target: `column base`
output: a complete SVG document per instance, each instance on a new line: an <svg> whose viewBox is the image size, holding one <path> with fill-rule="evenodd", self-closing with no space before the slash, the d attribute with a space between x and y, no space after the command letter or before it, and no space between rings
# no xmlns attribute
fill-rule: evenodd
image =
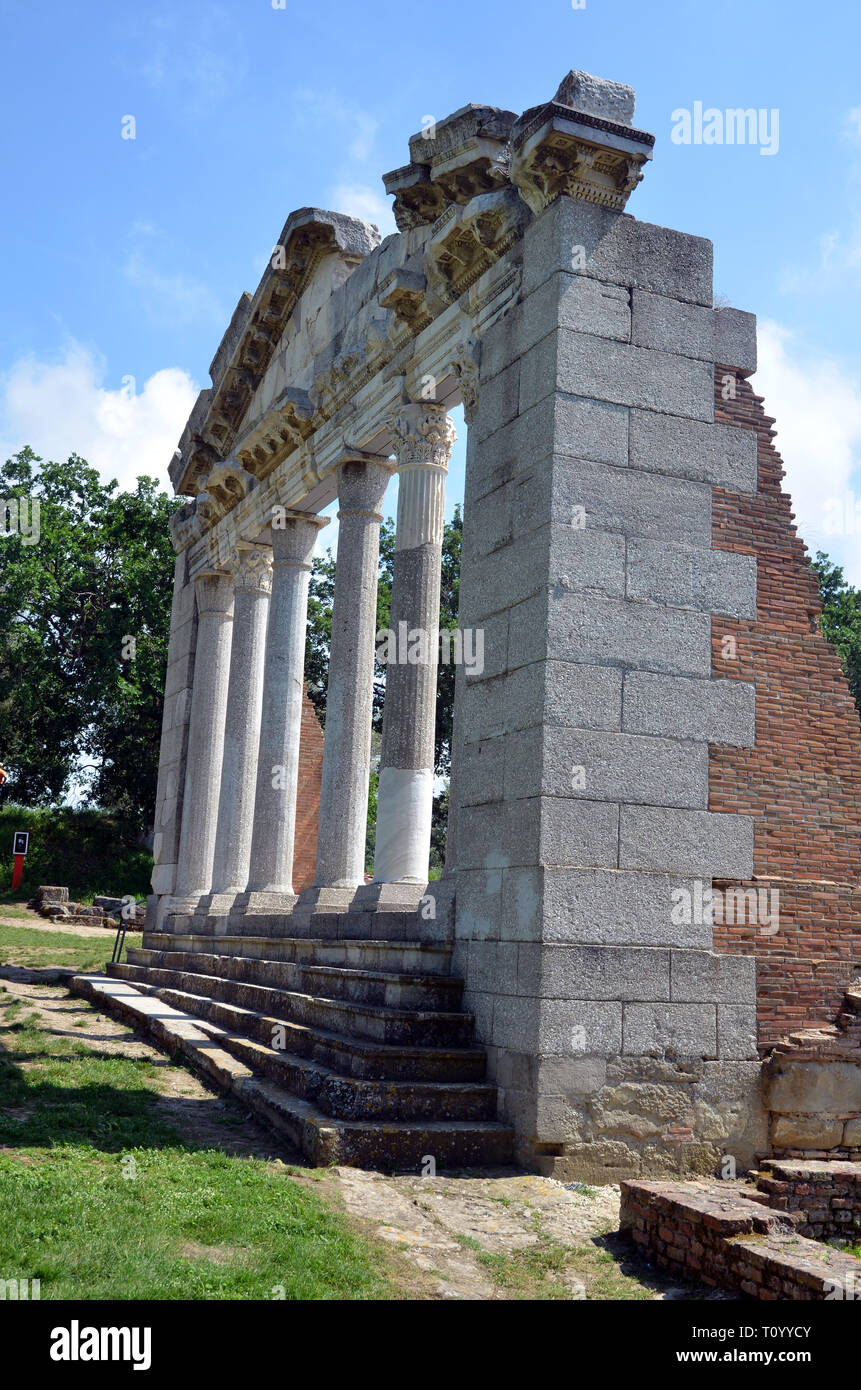
<svg viewBox="0 0 861 1390"><path fill-rule="evenodd" d="M348 886L340 887L316 885L302 891L295 903L294 916L303 921L317 915L329 915L345 913L350 910L358 889Z"/></svg>
<svg viewBox="0 0 861 1390"><path fill-rule="evenodd" d="M374 882L361 885L356 891L350 910L354 912L359 911L398 911L413 912L418 908L419 904L428 891L427 881L402 881Z"/></svg>
<svg viewBox="0 0 861 1390"><path fill-rule="evenodd" d="M298 900L298 895L292 891L263 889L264 890L250 890L236 896L231 909L231 915L251 916L268 913L287 914L292 912Z"/></svg>
<svg viewBox="0 0 861 1390"><path fill-rule="evenodd" d="M195 915L210 917L230 916L234 903L239 895L238 890L229 890L225 892L212 892L202 896L199 900Z"/></svg>

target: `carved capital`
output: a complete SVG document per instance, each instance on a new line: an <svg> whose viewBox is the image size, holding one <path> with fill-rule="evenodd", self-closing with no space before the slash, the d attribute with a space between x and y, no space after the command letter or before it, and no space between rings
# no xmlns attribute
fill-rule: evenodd
<svg viewBox="0 0 861 1390"><path fill-rule="evenodd" d="M231 567L234 591L256 592L267 594L271 593L273 564L271 548L262 546L240 543L231 558Z"/></svg>
<svg viewBox="0 0 861 1390"><path fill-rule="evenodd" d="M394 442L399 469L428 465L447 470L450 454L457 435L444 406L421 402L406 406L387 423Z"/></svg>

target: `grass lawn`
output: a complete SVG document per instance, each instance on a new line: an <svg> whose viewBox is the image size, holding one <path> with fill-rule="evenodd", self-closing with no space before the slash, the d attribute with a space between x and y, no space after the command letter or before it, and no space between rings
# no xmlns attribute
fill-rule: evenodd
<svg viewBox="0 0 861 1390"><path fill-rule="evenodd" d="M9 994L0 982L0 1259L0 1278L41 1280L41 1299L384 1299L400 1296L388 1272L388 1255L352 1228L347 1219L277 1163L188 1146L157 1113L157 1089L166 1071L150 1057L126 1057L95 1049L80 1039L44 1032L30 1006ZM54 938L49 947L58 961Z"/></svg>
<svg viewBox="0 0 861 1390"><path fill-rule="evenodd" d="M101 936L84 936L23 926L19 927L0 921L0 963L35 968L54 966L71 967L81 971L96 970L103 973L105 964L112 954L115 934L113 930L105 930ZM141 933L127 932L126 947L140 946L142 938ZM18 912L4 906L0 911L0 917L19 916ZM22 912L20 916L26 920L32 918Z"/></svg>

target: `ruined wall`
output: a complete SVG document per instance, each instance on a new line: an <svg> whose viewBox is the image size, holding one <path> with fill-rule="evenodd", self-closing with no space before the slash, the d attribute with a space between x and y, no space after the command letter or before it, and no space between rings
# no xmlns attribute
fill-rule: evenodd
<svg viewBox="0 0 861 1390"><path fill-rule="evenodd" d="M753 495L716 488L713 501L713 547L757 556L757 609L755 621L713 618L713 675L756 684L756 745L748 749L714 744L710 750L709 807L716 812L736 811L754 816L754 878L743 886L775 888L779 893L779 922L715 924L716 950L758 957L758 1028L760 1045L767 1046L798 1026L834 1021L846 987L861 964L861 724L837 654L817 628L821 608L817 582L806 561L807 552L794 527L790 496L780 487L785 472L762 401L745 381L737 380L734 399L723 400L725 376L731 369L717 366L715 418L757 433L758 489ZM728 634L735 638L736 658L725 659L723 641Z"/></svg>

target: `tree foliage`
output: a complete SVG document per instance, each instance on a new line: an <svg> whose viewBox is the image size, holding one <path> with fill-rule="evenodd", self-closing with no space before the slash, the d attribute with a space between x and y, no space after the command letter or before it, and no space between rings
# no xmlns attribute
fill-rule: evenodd
<svg viewBox="0 0 861 1390"><path fill-rule="evenodd" d="M31 806L59 804L75 785L83 802L121 812L144 827L151 821L154 807L170 620L173 562L168 523L179 502L159 491L156 481L141 476L133 493L119 492L117 482L102 483L97 471L74 453L64 462L42 461L27 447L0 468L0 498L35 499L40 503L38 543L14 532L0 536L0 758L10 775L6 799Z"/></svg>
<svg viewBox="0 0 861 1390"><path fill-rule="evenodd" d="M861 591L846 582L842 567L833 564L827 554L819 550L811 564L817 575L823 607L819 622L820 629L824 635L837 649L857 707L861 713Z"/></svg>

